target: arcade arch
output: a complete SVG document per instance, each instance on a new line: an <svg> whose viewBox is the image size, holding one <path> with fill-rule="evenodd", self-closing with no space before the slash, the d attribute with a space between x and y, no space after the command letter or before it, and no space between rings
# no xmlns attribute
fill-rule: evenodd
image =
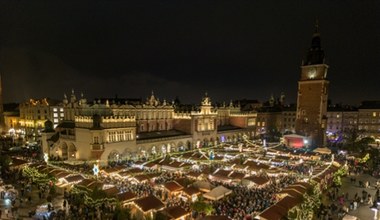
<svg viewBox="0 0 380 220"><path fill-rule="evenodd" d="M67 160L68 158L68 147L66 143L67 142L63 142L61 145L61 155L63 160Z"/></svg>
<svg viewBox="0 0 380 220"><path fill-rule="evenodd" d="M72 143L71 143L68 148L68 154L67 152L68 156L68 159L76 159L76 156L77 150L74 144Z"/></svg>
<svg viewBox="0 0 380 220"><path fill-rule="evenodd" d="M113 150L109 153L108 157L108 161L118 161L121 159L121 155L120 154L117 150Z"/></svg>

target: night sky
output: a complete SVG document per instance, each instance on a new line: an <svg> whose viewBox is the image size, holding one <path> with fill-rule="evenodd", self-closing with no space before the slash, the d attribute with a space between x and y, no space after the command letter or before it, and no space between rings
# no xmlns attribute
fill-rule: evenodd
<svg viewBox="0 0 380 220"><path fill-rule="evenodd" d="M358 104L363 100L380 100L380 1L341 0L309 1L252 1L209 1L205 0L147 1L138 0L132 1L92 0L42 1L0 0L0 66L3 84L3 97L5 102L20 102L30 98L48 97L62 100L64 92L69 95L73 88L78 96L82 92L90 100L96 97L109 97L146 98L153 90L160 99L173 100L177 95L183 103L199 103L206 90L213 101L226 101L245 98L266 101L271 95L278 96L284 91L288 103L295 103L301 62L310 46L315 20L319 19L322 43L329 68L330 91L329 98L333 103Z"/></svg>

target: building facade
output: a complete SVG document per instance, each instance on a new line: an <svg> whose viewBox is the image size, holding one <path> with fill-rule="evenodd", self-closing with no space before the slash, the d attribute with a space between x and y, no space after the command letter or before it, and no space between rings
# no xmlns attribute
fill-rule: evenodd
<svg viewBox="0 0 380 220"><path fill-rule="evenodd" d="M146 102L137 104L123 103L118 103L113 100L96 100L91 104L82 96L78 100L73 92L68 100L66 95L63 100L64 118L54 131L42 133L43 151L52 156L59 157L65 160L89 160L112 161L130 158L148 157L154 155L160 155L197 148L213 146L223 143L241 140L244 135L251 137L255 136L257 112L241 112L238 107L232 105L219 107L213 106L210 98L206 93L198 107L190 111L177 111L173 103L169 103L164 100L162 102L152 93Z"/></svg>
<svg viewBox="0 0 380 220"><path fill-rule="evenodd" d="M20 115L19 122L19 126L24 132L27 140L37 140L41 136L41 132L44 128L44 124L47 120L52 121L55 128L64 118L64 113L62 104L57 101L46 98L42 99L31 99L19 105Z"/></svg>

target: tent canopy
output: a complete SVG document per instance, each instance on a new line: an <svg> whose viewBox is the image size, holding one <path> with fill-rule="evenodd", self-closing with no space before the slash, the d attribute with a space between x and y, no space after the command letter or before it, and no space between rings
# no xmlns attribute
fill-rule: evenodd
<svg viewBox="0 0 380 220"><path fill-rule="evenodd" d="M206 181L196 181L193 185L200 190L206 192L210 192L214 187L210 182Z"/></svg>
<svg viewBox="0 0 380 220"><path fill-rule="evenodd" d="M218 186L209 192L204 194L203 196L208 199L213 200L218 200L222 198L227 195L231 194L232 192L232 190L228 189L223 186Z"/></svg>
<svg viewBox="0 0 380 220"><path fill-rule="evenodd" d="M283 135L284 138L307 138L305 136L294 134L289 134L287 135Z"/></svg>
<svg viewBox="0 0 380 220"><path fill-rule="evenodd" d="M350 215L345 215L343 218L343 220L357 220L357 217Z"/></svg>
<svg viewBox="0 0 380 220"><path fill-rule="evenodd" d="M321 148L317 148L313 150L313 152L323 154L331 154L331 150L325 147Z"/></svg>

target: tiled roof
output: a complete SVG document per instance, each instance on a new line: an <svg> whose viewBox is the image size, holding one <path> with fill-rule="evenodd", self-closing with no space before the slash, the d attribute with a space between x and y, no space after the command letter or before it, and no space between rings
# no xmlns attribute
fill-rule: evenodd
<svg viewBox="0 0 380 220"><path fill-rule="evenodd" d="M75 175L71 176L65 178L68 183L82 181L80 180L84 180L84 177L83 176L78 174L79 175Z"/></svg>
<svg viewBox="0 0 380 220"><path fill-rule="evenodd" d="M251 176L249 177L243 178L250 181L256 184L257 185L263 185L269 182L269 180L267 178L259 176Z"/></svg>
<svg viewBox="0 0 380 220"><path fill-rule="evenodd" d="M117 198L121 201L129 201L134 199L135 197L136 199L136 194L135 194L132 192L125 192L123 193L117 194Z"/></svg>
<svg viewBox="0 0 380 220"><path fill-rule="evenodd" d="M172 182L168 182L162 185L169 191L172 192L181 191L183 188L183 186L182 186L178 183L175 181L170 181Z"/></svg>
<svg viewBox="0 0 380 220"><path fill-rule="evenodd" d="M185 216L190 215L190 212L186 210L179 206L175 206L173 207L169 207L162 211L171 219L180 219L180 218Z"/></svg>
<svg viewBox="0 0 380 220"><path fill-rule="evenodd" d="M112 187L110 188L102 190L106 193L107 196L111 197L115 196L120 192L118 188L116 187Z"/></svg>
<svg viewBox="0 0 380 220"><path fill-rule="evenodd" d="M133 202L144 212L152 211L156 211L161 209L165 207L164 203L156 197L152 195L150 195L150 196L138 199Z"/></svg>
<svg viewBox="0 0 380 220"><path fill-rule="evenodd" d="M192 186L186 188L185 189L184 187L183 192L189 196L196 195L201 193L200 190Z"/></svg>

